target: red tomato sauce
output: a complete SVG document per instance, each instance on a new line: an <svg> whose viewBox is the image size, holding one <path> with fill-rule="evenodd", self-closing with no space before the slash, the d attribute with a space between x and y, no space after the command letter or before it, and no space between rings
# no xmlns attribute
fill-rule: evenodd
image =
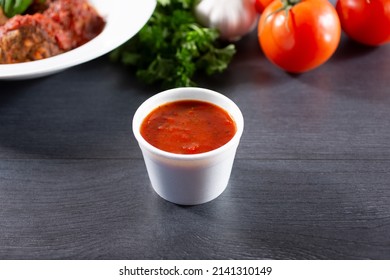
<svg viewBox="0 0 390 280"><path fill-rule="evenodd" d="M219 148L231 140L236 132L236 124L230 115L223 109L210 103L196 100L184 100L164 104L155 109L144 119L140 129L140 133L147 142L160 149L169 152L179 154L194 154L207 152Z"/></svg>

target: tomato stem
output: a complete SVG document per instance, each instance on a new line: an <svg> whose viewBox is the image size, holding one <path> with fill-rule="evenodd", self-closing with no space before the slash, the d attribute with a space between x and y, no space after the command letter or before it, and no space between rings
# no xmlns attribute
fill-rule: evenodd
<svg viewBox="0 0 390 280"><path fill-rule="evenodd" d="M299 3L300 2L302 1L300 0L282 0L283 3L287 6L293 6Z"/></svg>
<svg viewBox="0 0 390 280"><path fill-rule="evenodd" d="M282 11L286 12L285 13L286 18L288 18L289 12L295 5L301 2L301 0L281 0L283 6L269 14L267 17L267 18L278 13ZM289 30L288 22L286 19L285 23L286 25L286 29Z"/></svg>
<svg viewBox="0 0 390 280"><path fill-rule="evenodd" d="M291 8L297 4L301 2L301 0L281 0L283 6L273 12L268 15L268 17L272 15L276 14L282 11L285 11L286 15L287 18L288 16L288 14ZM366 0L368 1L370 0Z"/></svg>

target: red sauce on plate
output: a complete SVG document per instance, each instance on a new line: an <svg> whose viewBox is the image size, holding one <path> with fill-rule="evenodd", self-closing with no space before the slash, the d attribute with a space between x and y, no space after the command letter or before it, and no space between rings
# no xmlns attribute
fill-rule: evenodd
<svg viewBox="0 0 390 280"><path fill-rule="evenodd" d="M230 115L223 109L213 104L206 102L194 100L184 100L164 104L155 109L144 119L140 129L140 133L147 142L160 149L169 152L179 154L194 154L207 152L219 148L231 140L236 132L236 124Z"/></svg>

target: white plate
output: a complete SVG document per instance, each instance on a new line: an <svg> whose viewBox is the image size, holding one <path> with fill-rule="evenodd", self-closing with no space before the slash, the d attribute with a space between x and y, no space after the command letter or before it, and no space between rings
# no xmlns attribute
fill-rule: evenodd
<svg viewBox="0 0 390 280"><path fill-rule="evenodd" d="M109 52L122 44L135 35L146 23L154 11L156 4L156 0L88 0L105 19L106 25L102 33L89 42L75 49L53 57L31 62L12 64L0 64L0 80L11 80L35 78L55 73L70 67L92 60Z"/></svg>

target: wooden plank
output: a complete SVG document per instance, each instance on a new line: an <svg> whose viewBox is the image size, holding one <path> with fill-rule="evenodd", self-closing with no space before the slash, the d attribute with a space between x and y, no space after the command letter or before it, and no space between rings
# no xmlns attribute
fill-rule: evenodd
<svg viewBox="0 0 390 280"><path fill-rule="evenodd" d="M390 195L387 188L390 177L390 161L272 160L237 160L227 190L213 202L193 207L181 207L165 201L157 196L150 186L142 160L1 160L0 165L0 259L211 259L371 259L388 259L390 255Z"/></svg>

